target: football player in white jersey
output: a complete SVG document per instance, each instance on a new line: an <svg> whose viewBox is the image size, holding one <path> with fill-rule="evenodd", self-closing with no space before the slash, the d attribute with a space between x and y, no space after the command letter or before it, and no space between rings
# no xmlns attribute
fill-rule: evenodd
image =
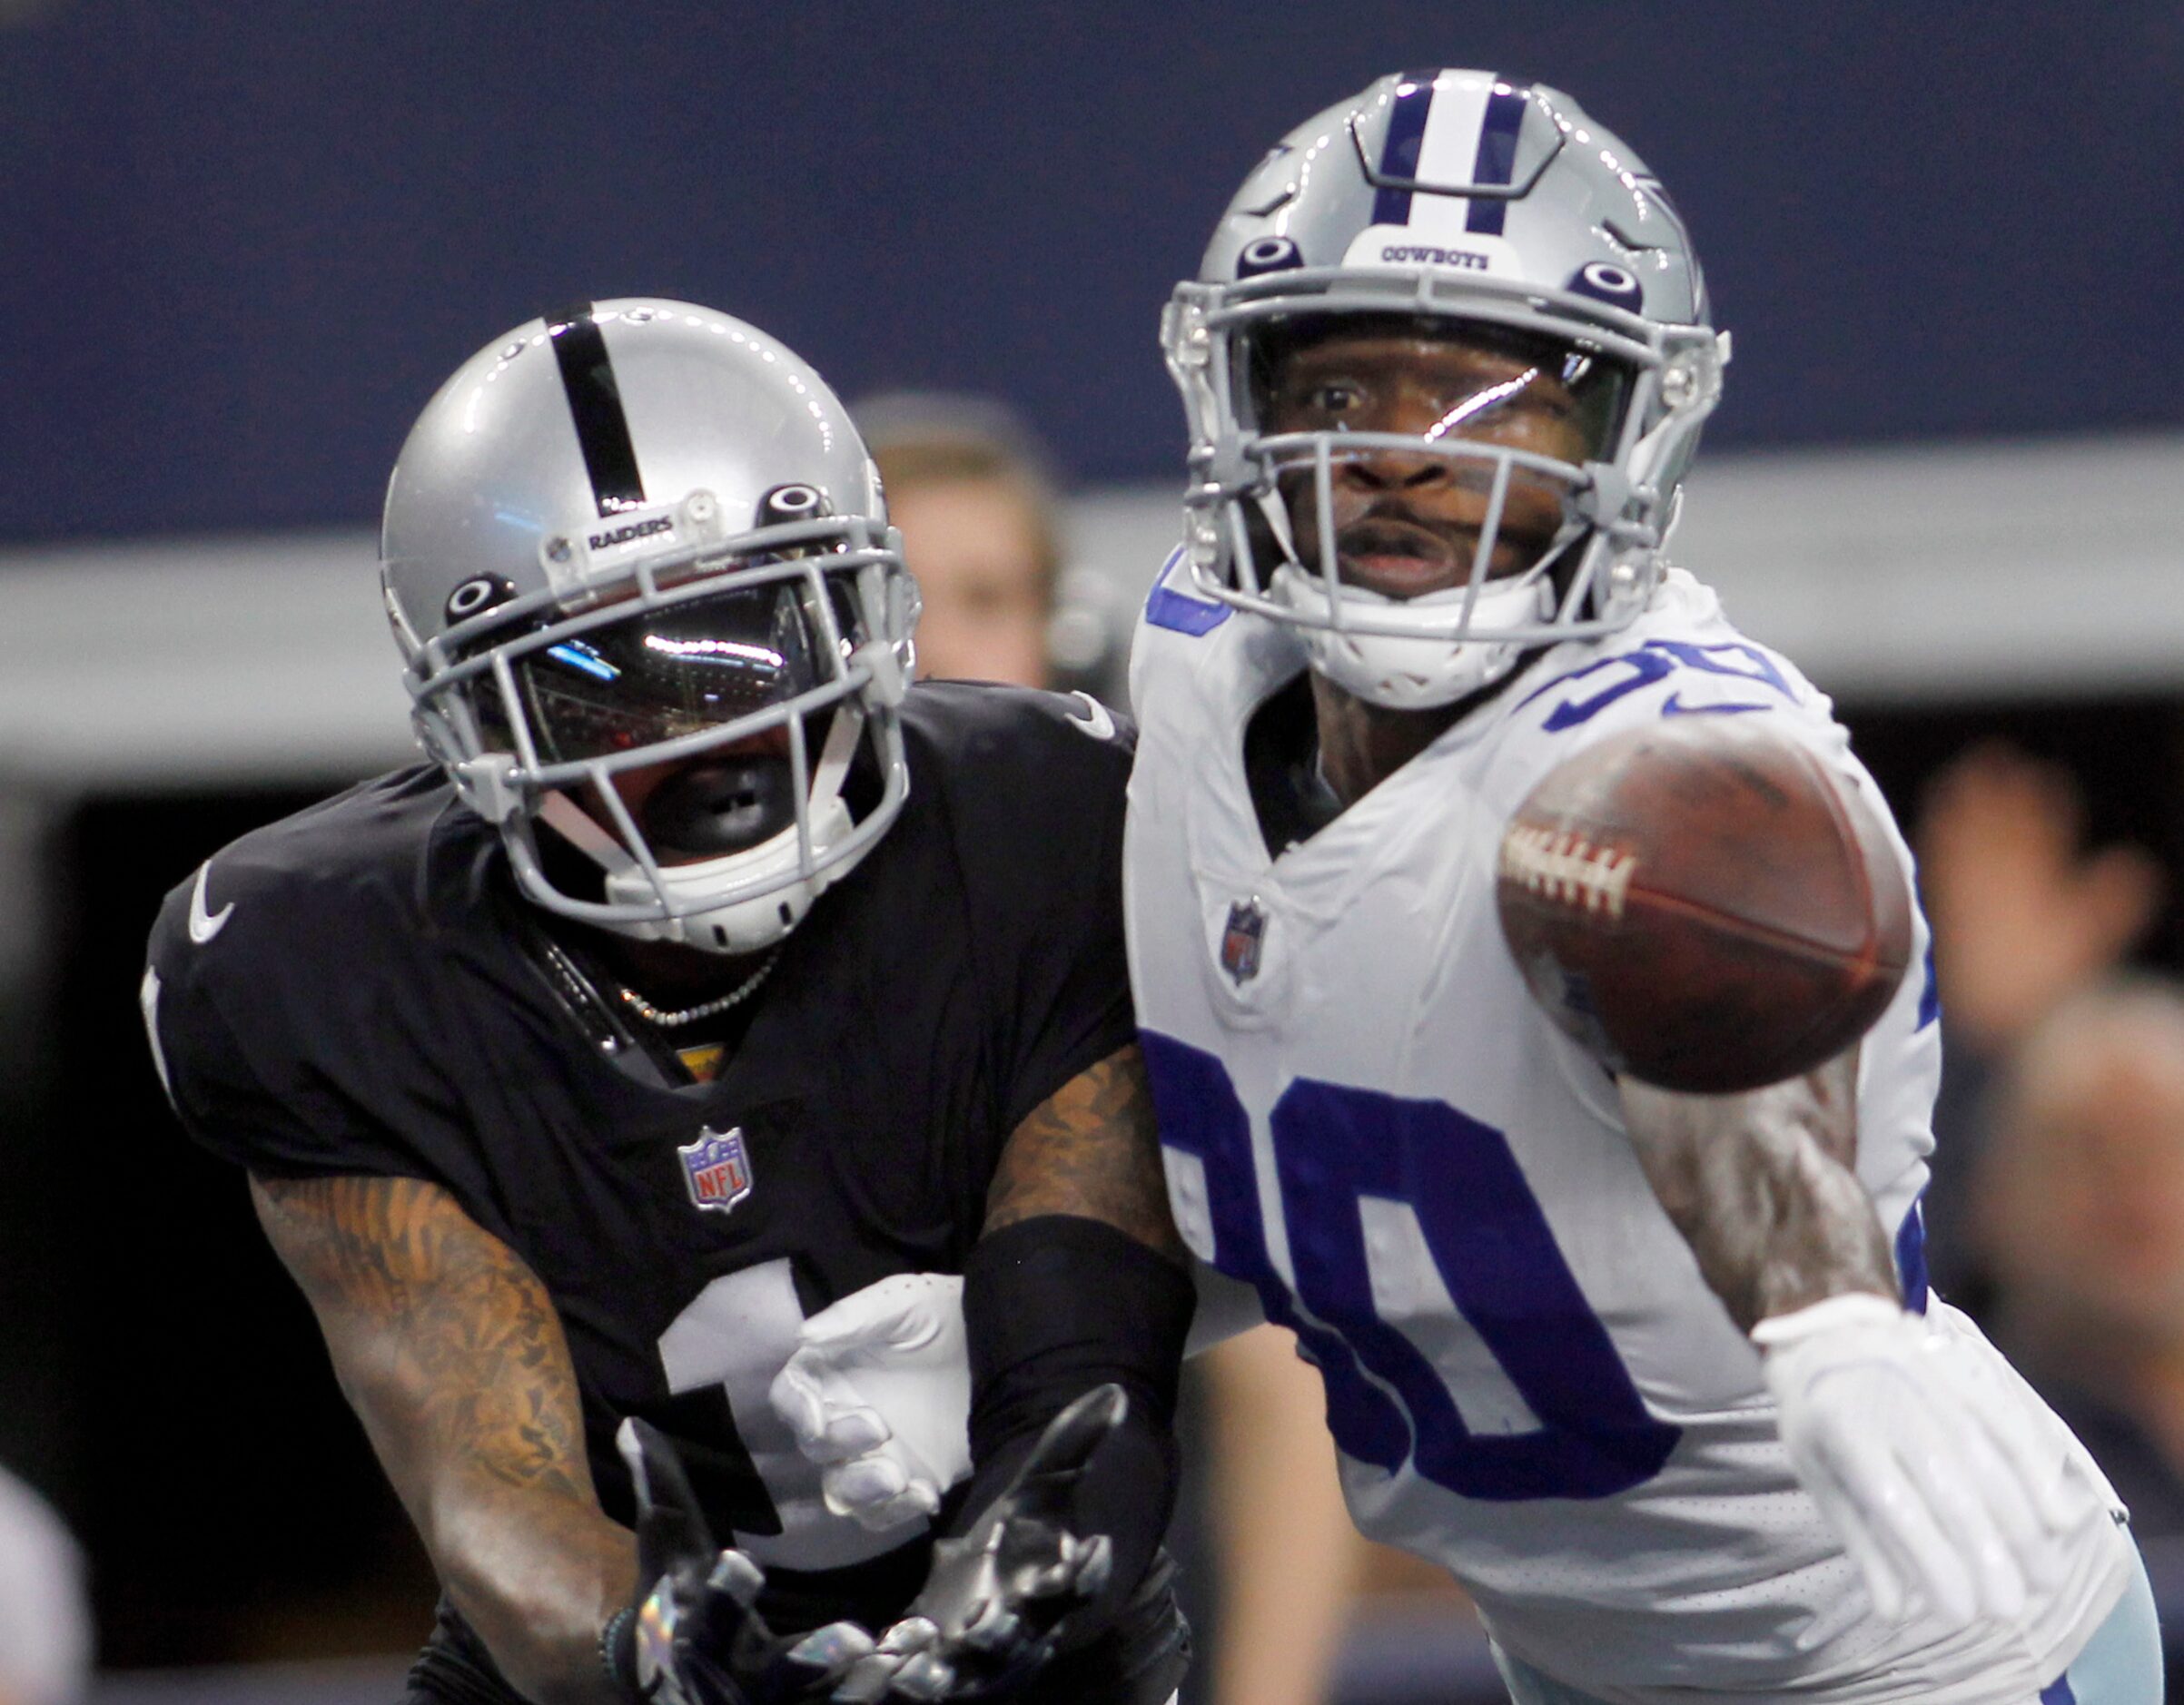
<svg viewBox="0 0 2184 1705"><path fill-rule="evenodd" d="M1517 1700L1658 1705L1699 1700L2151 1702L2161 1688L2152 1601L2121 1511L2090 1458L1970 1324L1927 1290L1919 1207L1941 1051L1931 971L1914 974L1863 1043L1811 1077L1743 1097L1685 1097L1614 1079L1534 1007L1497 929L1493 863L1504 824L1533 784L1590 742L1663 715L1762 717L1887 813L1822 695L1662 556L1685 473L1727 361L1681 217L1643 163L1565 94L1477 71L1390 75L1296 129L1250 173L1162 324L1191 433L1187 538L1148 599L1132 664L1141 728L1125 862L1133 981L1179 1225L1199 1257L1252 1286L1322 1373L1351 1513L1361 1529L1445 1564L1477 1599Z"/></svg>

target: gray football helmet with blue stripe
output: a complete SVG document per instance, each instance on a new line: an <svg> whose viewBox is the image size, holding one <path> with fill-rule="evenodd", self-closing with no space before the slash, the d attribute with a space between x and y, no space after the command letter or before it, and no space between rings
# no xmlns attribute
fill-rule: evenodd
<svg viewBox="0 0 2184 1705"><path fill-rule="evenodd" d="M910 675L917 603L872 462L844 407L815 372L786 348L740 320L679 301L634 299L587 304L517 327L468 360L426 406L390 478L381 537L382 584L420 740L471 806L499 827L523 892L548 911L626 934L731 954L777 941L869 848L898 813L908 784L896 710ZM617 782L677 770L632 810ZM852 764L873 784L852 801Z"/></svg>
<svg viewBox="0 0 2184 1705"><path fill-rule="evenodd" d="M1218 226L1196 279L1178 285L1162 321L1165 359L1184 399L1191 440L1186 546L1193 580L1206 596L1303 628L1316 667L1368 701L1400 709L1445 705L1505 676L1531 647L1617 630L1644 608L1658 581L1683 476L1720 390L1729 339L1712 330L1703 278L1682 221L1657 181L1629 149L1560 93L1479 71L1439 70L1391 74L1294 129L1251 172ZM1263 430L1255 376L1281 329L1351 314L1535 339L1618 375L1619 409L1585 459L1566 461L1462 436ZM1404 600L1340 580L1330 504L1319 503L1318 550L1298 552L1277 480L1329 479L1335 466L1379 449L1439 458L1488 495L1467 584ZM1552 544L1519 575L1487 577L1511 480L1553 487L1563 520Z"/></svg>

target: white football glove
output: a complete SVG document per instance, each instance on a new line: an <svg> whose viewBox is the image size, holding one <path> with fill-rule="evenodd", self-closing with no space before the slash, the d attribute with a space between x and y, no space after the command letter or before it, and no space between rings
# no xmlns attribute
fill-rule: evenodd
<svg viewBox="0 0 2184 1705"><path fill-rule="evenodd" d="M894 1275L843 1299L804 1322L800 1346L773 1383L769 1399L806 1458L822 1467L822 1491L828 1509L876 1532L938 1511L943 1494L972 1470L967 1432L971 1384L961 1304L963 1279L948 1274Z"/></svg>
<svg viewBox="0 0 2184 1705"><path fill-rule="evenodd" d="M1934 1330L1925 1319L1875 1294L1844 1294L1759 1323L1750 1335L1761 1348L1791 1466L1863 1574L1875 1611L1897 1621L1918 1602L1961 1627L1983 1615L2008 1621L2021 1615L2031 1594L2054 1588L2070 1557L2061 1537L2107 1515L2104 1502L2040 1411L2001 1380L1975 1339Z"/></svg>

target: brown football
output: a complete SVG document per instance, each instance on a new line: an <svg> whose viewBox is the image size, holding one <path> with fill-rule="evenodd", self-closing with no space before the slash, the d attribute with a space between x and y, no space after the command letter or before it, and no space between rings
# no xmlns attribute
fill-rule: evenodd
<svg viewBox="0 0 2184 1705"><path fill-rule="evenodd" d="M1901 983L1912 944L1911 901L1902 870L1875 813L1813 755L1753 719L1695 715L1625 733L1583 752L1543 778L1514 815L1500 843L1497 896L1502 931L1535 998L1558 1025L1615 1069L1668 1089L1720 1094L1759 1087L1808 1071L1849 1047L1879 1018Z"/></svg>

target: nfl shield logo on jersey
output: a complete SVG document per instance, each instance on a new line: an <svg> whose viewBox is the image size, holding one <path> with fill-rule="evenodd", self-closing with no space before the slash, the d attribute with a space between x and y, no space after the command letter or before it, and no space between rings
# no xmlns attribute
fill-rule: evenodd
<svg viewBox="0 0 2184 1705"><path fill-rule="evenodd" d="M753 1183L743 1133L738 1126L721 1135L702 1128L697 1141L678 1148L690 1196L697 1208L726 1212L750 1194Z"/></svg>
<svg viewBox="0 0 2184 1705"><path fill-rule="evenodd" d="M1230 907L1221 940L1220 956L1221 966L1239 986L1255 975L1259 969L1261 944L1266 923L1266 913L1255 897L1250 901L1234 903Z"/></svg>

